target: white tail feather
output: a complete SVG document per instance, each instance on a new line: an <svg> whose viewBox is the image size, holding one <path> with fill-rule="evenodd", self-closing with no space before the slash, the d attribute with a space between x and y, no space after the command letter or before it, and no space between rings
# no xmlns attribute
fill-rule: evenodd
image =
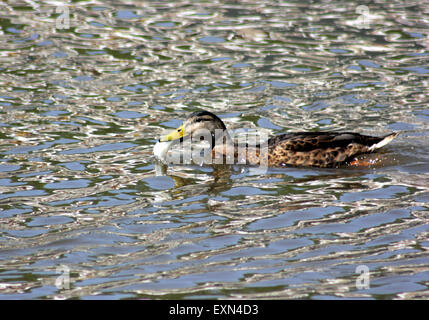
<svg viewBox="0 0 429 320"><path fill-rule="evenodd" d="M377 143L369 147L368 150L369 151L371 152L377 149L381 148L391 142L394 138L398 136L399 133L397 132L388 135L384 137L384 139Z"/></svg>

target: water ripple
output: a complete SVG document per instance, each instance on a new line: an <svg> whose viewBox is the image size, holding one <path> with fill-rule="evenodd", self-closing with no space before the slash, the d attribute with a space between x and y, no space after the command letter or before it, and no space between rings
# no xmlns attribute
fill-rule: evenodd
<svg viewBox="0 0 429 320"><path fill-rule="evenodd" d="M429 268L429 213L428 80L427 10L423 2L368 2L368 16L357 12L358 2L313 3L266 1L262 3L160 2L91 2L91 6L69 5L70 27L63 26L53 5L34 0L26 4L4 3L0 17L0 116L0 297L4 299L125 298L173 299L202 298L244 299L275 298L331 299L336 298L381 299L427 299ZM382 152L362 157L375 163L370 167L332 170L305 168L269 169L267 173L240 166L158 166L152 155L152 146L164 130L177 127L190 112L203 108L218 114L230 129L258 129L271 134L307 130L346 130L378 135L400 130L400 136ZM358 266L366 266L370 273L370 288L357 287ZM60 288L55 283L64 265L70 270L70 288Z"/></svg>

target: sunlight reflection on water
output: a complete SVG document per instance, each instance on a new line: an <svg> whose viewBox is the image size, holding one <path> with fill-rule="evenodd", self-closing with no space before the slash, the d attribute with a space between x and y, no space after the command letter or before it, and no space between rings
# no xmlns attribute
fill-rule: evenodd
<svg viewBox="0 0 429 320"><path fill-rule="evenodd" d="M70 28L61 28L53 6L37 1L25 4L6 2L0 16L0 38L2 45L0 57L0 226L0 295L1 299L87 298L96 297L110 299L133 298L306 298L321 299L344 298L428 298L429 248L428 202L429 162L427 94L428 56L427 8L421 2L370 2L367 28L362 26L356 2L317 3L239 2L232 4L185 2L172 3L131 1L126 4L110 1L70 5ZM343 130L379 135L398 130L402 134L381 152L367 157L377 161L372 167L331 170L306 168L269 169L266 173L244 166L159 165L153 158L152 149L162 131L177 127L188 114L202 108L218 114L230 129L262 129L274 135L288 131ZM369 290L356 288L356 266L367 265L371 274ZM66 291L55 286L60 264L71 269L71 288Z"/></svg>

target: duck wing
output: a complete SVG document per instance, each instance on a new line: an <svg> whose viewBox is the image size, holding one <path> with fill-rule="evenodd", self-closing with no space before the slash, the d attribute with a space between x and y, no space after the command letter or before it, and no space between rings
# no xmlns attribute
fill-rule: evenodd
<svg viewBox="0 0 429 320"><path fill-rule="evenodd" d="M375 137L349 132L297 132L295 133L288 133L276 136L268 140L268 145L269 161L274 166L283 166L287 164L326 167L337 166L352 157L362 153L371 152L385 145L398 135L398 132L381 137Z"/></svg>

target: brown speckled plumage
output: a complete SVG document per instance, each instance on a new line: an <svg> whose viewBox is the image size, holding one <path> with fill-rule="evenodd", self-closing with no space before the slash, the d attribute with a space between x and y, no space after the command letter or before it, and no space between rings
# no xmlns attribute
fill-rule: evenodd
<svg viewBox="0 0 429 320"><path fill-rule="evenodd" d="M376 149L372 147L385 139L393 139L398 133L394 133L383 137L374 137L348 132L303 132L299 133L291 133L279 135L268 140L268 165L278 167L287 165L302 166L329 167L336 167L348 161L357 155L370 152Z"/></svg>
<svg viewBox="0 0 429 320"><path fill-rule="evenodd" d="M266 157L269 167L282 167L290 165L295 166L332 167L336 167L349 162L356 156L360 154L372 152L388 143L398 135L398 133L394 133L381 137L375 137L349 132L297 132L282 134L271 138L265 143L268 143L268 148L257 147L253 149L246 149L246 155L244 160L248 164L259 164L260 159ZM203 128L208 129L212 132L216 129L226 130L226 128L223 122L215 115L206 111L202 111L193 113L178 130L182 128L187 134L191 134ZM239 163L243 162L238 159L237 146L233 144L225 130L225 135L222 143L212 140L213 154L217 153L223 155L228 154L229 148L235 148L232 153ZM261 150L268 150L268 155L260 154Z"/></svg>

